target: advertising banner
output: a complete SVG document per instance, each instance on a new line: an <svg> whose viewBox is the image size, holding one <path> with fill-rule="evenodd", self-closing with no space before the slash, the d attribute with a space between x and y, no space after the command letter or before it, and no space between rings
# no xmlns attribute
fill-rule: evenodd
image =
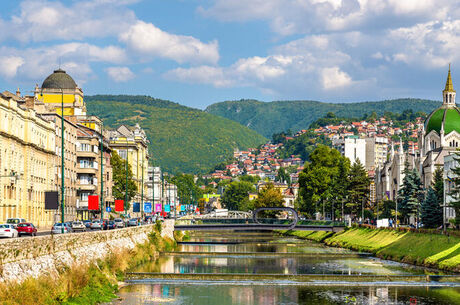
<svg viewBox="0 0 460 305"><path fill-rule="evenodd" d="M162 212L162 204L155 204L155 212Z"/></svg>
<svg viewBox="0 0 460 305"><path fill-rule="evenodd" d="M133 205L133 212L140 212L140 203L138 202L134 202Z"/></svg>
<svg viewBox="0 0 460 305"><path fill-rule="evenodd" d="M171 209L170 205L165 205L164 208L165 213L166 212L170 212L171 210Z"/></svg>
<svg viewBox="0 0 460 305"><path fill-rule="evenodd" d="M181 205L180 207L180 211L186 211L186 206L185 205Z"/></svg>
<svg viewBox="0 0 460 305"><path fill-rule="evenodd" d="M58 192L56 191L48 191L46 192L45 193L45 210L57 210L58 208Z"/></svg>
<svg viewBox="0 0 460 305"><path fill-rule="evenodd" d="M118 212L123 212L124 210L124 200L115 200L115 211Z"/></svg>
<svg viewBox="0 0 460 305"><path fill-rule="evenodd" d="M88 198L88 210L99 210L99 196L97 195L89 195Z"/></svg>
<svg viewBox="0 0 460 305"><path fill-rule="evenodd" d="M144 209L143 209L145 213L152 213L152 203L150 202L145 202L144 205Z"/></svg>

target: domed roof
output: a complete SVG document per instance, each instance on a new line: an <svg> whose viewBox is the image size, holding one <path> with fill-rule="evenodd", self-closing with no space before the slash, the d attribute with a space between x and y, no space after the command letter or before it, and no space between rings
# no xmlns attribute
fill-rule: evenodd
<svg viewBox="0 0 460 305"><path fill-rule="evenodd" d="M440 134L441 128L443 125L444 129L444 134L446 135L455 130L460 134L460 110L456 107L440 107L431 113L428 117L425 123L425 129L427 134L433 130Z"/></svg>
<svg viewBox="0 0 460 305"><path fill-rule="evenodd" d="M44 89L75 89L77 86L76 82L74 81L72 77L67 74L64 70L60 69L56 70L44 80L44 81L41 88Z"/></svg>

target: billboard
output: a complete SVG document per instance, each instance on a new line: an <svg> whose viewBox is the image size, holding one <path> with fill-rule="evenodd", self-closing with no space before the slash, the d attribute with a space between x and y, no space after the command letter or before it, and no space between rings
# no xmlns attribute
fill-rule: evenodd
<svg viewBox="0 0 460 305"><path fill-rule="evenodd" d="M88 198L88 210L99 210L99 196L97 195L89 195Z"/></svg>
<svg viewBox="0 0 460 305"><path fill-rule="evenodd" d="M57 210L58 208L58 192L56 191L47 191L49 192L45 192L45 210Z"/></svg>
<svg viewBox="0 0 460 305"><path fill-rule="evenodd" d="M155 212L161 212L162 210L162 204L155 204Z"/></svg>
<svg viewBox="0 0 460 305"><path fill-rule="evenodd" d="M143 212L144 211L146 213L152 213L152 203L150 202L144 202Z"/></svg>
<svg viewBox="0 0 460 305"><path fill-rule="evenodd" d="M133 202L133 212L140 212L140 203L138 202Z"/></svg>
<svg viewBox="0 0 460 305"><path fill-rule="evenodd" d="M115 211L118 212L123 212L124 210L124 200L115 200Z"/></svg>
<svg viewBox="0 0 460 305"><path fill-rule="evenodd" d="M165 205L164 208L165 213L166 212L170 212L171 210L171 209L170 205Z"/></svg>

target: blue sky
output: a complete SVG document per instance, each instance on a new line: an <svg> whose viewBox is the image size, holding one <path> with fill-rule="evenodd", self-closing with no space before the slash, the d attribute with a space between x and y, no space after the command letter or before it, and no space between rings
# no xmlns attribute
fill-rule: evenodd
<svg viewBox="0 0 460 305"><path fill-rule="evenodd" d="M440 99L446 76L448 64L452 63L453 86L460 88L460 36L460 1L454 0L188 0L100 0L65 1L24 0L25 1L0 1L0 91L6 90L15 91L18 86L25 95L61 64L83 89L85 94L144 94L159 98L172 100L191 107L201 108L218 101L252 98L264 101L298 99L343 102L377 100L404 97Z"/></svg>

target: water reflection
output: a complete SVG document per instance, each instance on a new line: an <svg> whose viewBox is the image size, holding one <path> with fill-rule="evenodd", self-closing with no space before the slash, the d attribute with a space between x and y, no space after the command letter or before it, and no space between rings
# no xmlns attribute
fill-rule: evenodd
<svg viewBox="0 0 460 305"><path fill-rule="evenodd" d="M224 286L214 285L191 285L169 284L154 284L150 285L134 285L123 288L119 294L122 299L112 304L215 304L223 305L246 304L262 304L266 305L275 304L374 304L401 304L436 305L459 304L460 298L460 290L456 288L430 288L388 287L336 287L325 289L321 287L275 286L250 286L228 285Z"/></svg>
<svg viewBox="0 0 460 305"><path fill-rule="evenodd" d="M207 273L211 274L228 273L239 274L243 273L256 274L331 274L340 275L344 274L357 275L415 275L436 273L436 271L369 257L349 257L339 255L353 253L348 250L327 247L320 244L268 234L258 234L244 233L231 235L227 231L221 234L213 233L196 233L190 240L200 242L213 241L221 244L180 245L176 252L200 252L200 255L188 253L168 256L164 255L154 262L137 267L134 271L145 272L178 273ZM314 286L290 285L280 280L277 284L262 281L246 282L231 281L225 282L165 280L153 280L153 282L133 284L122 288L119 295L122 299L113 302L113 304L194 304L230 305L237 304L380 304L424 304L429 305L460 304L460 288L404 287L387 286L381 283L374 286L361 287L352 282L344 287L332 286ZM255 256L254 252L280 253L280 256ZM297 253L297 252L314 254L307 256L283 256L282 253ZM231 255L232 252L245 253L248 255ZM213 257L212 252L221 253ZM210 252L209 256L202 252ZM230 244L237 241L239 244Z"/></svg>

